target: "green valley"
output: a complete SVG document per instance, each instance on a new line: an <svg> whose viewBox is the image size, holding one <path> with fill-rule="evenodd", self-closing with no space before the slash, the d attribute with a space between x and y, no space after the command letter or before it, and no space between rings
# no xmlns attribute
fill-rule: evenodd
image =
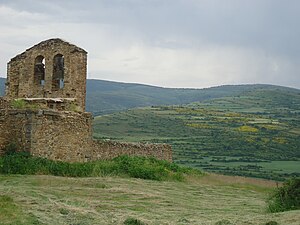
<svg viewBox="0 0 300 225"><path fill-rule="evenodd" d="M95 138L113 139L122 141L161 142L172 144L174 152L174 161L180 164L220 173L282 180L288 177L299 176L300 164L300 91L296 89L290 89L273 86L262 87L254 90L248 90L236 96L217 98L183 105L171 106L156 106L133 109L109 115L96 117L94 121L94 134Z"/></svg>

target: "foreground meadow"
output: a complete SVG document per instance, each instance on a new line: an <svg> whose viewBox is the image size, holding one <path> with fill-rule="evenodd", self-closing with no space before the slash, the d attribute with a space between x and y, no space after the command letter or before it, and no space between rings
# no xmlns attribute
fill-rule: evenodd
<svg viewBox="0 0 300 225"><path fill-rule="evenodd" d="M300 214L299 210L280 213L268 213L265 201L268 197L269 192L276 186L276 182L255 179L208 174L201 177L188 176L185 182L173 181L155 181L131 178L109 177L111 176L92 178L72 178L43 175L0 175L0 224L123 224L126 219L133 218L148 224L232 224L266 224L271 221L275 221L279 224L290 225L298 225L300 220Z"/></svg>

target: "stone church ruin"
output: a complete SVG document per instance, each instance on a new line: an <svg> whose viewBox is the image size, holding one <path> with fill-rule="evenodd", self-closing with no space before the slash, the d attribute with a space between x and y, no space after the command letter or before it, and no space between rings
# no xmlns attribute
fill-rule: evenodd
<svg viewBox="0 0 300 225"><path fill-rule="evenodd" d="M6 146L12 143L16 144L21 151L27 151L36 156L43 157L54 160L59 160L73 162L83 162L101 159L110 159L123 154L131 155L150 156L165 160L172 161L172 151L171 146L163 144L124 143L120 142L95 140L92 137L92 117L91 113L85 111L86 87L87 61L87 52L83 49L60 39L51 39L43 41L11 59L7 66L7 73L6 92L4 97L0 97L0 154L3 154Z"/></svg>

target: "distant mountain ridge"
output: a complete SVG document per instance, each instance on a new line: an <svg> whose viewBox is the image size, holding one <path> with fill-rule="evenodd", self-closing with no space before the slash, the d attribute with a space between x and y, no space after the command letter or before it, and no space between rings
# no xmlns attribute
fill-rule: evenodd
<svg viewBox="0 0 300 225"><path fill-rule="evenodd" d="M187 104L193 102L197 102L211 99L236 96L243 94L246 92L251 92L257 90L280 90L280 93L299 92L300 94L300 90L296 89L278 86L258 84L250 85L227 85L202 89L178 88L165 88L141 84L125 83L97 80L87 80L87 111L91 111L96 115L102 115L125 110L131 108L158 105L174 105Z"/></svg>
<svg viewBox="0 0 300 225"><path fill-rule="evenodd" d="M131 83L125 83L101 80L87 79L87 105L86 110L91 112L95 115L102 115L125 110L131 108L158 105L178 105L218 98L226 97L237 96L246 92L249 92L257 90L281 90L282 93L295 92L300 92L300 90L296 89L278 86L258 84L248 85L227 85L202 89L180 88L165 88L147 85ZM5 82L5 78L0 78L0 95L4 95Z"/></svg>

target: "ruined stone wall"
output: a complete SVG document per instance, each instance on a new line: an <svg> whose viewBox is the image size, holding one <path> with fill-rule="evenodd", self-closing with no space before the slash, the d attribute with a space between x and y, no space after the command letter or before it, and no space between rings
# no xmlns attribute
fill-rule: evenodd
<svg viewBox="0 0 300 225"><path fill-rule="evenodd" d="M124 154L128 155L151 156L161 159L172 161L172 151L171 146L167 145L155 144L127 143L108 141L92 140L92 117L90 113L61 112L43 111L40 115L36 115L33 124L32 122L31 150L30 150L33 155L55 160L61 160L71 162L82 162L100 160L111 159Z"/></svg>
<svg viewBox="0 0 300 225"><path fill-rule="evenodd" d="M86 113L64 112L63 113L46 110L0 110L0 149L2 150L8 143L16 143L19 147L19 151L28 151L35 156L39 156L55 160L74 161L85 161L85 152L88 151L92 139L91 118L91 113Z"/></svg>
<svg viewBox="0 0 300 225"><path fill-rule="evenodd" d="M61 112L47 111L43 111L36 115L34 122L32 125L31 150L32 155L44 157L54 160L60 160L72 162L83 162L88 160L85 157L90 148L90 144L92 140L92 128L91 121L92 117L90 113Z"/></svg>
<svg viewBox="0 0 300 225"><path fill-rule="evenodd" d="M0 98L0 109L4 109L8 108L9 104L9 103L5 98L1 97Z"/></svg>
<svg viewBox="0 0 300 225"><path fill-rule="evenodd" d="M2 151L5 146L9 143L11 135L6 128L7 126L7 122L6 124L7 119L5 110L4 110L0 108L0 155L4 153Z"/></svg>
<svg viewBox="0 0 300 225"><path fill-rule="evenodd" d="M139 156L154 157L158 159L163 160L172 161L172 150L170 145L164 144L153 144L135 143L121 142L111 141L93 140L91 151L88 157L91 160L107 159L111 159L121 155Z"/></svg>
<svg viewBox="0 0 300 225"><path fill-rule="evenodd" d="M151 156L161 159L172 161L172 153L171 146L167 145L155 144L127 143L108 141L92 140L92 117L90 113L80 113L63 111L63 112L47 110L11 110L0 110L0 149L2 149L8 144L13 142L19 144L20 150L32 152L31 155L43 157L54 160L59 160L71 162L83 162L104 159L111 159L120 155L128 155Z"/></svg>
<svg viewBox="0 0 300 225"><path fill-rule="evenodd" d="M25 110L7 110L3 109L5 110L0 110L0 151L3 150L6 145L13 143L18 144L20 148L20 150L26 151L30 150L28 148L28 142L27 140L31 138L28 135L27 125L30 120L31 116L30 117L31 113Z"/></svg>
<svg viewBox="0 0 300 225"><path fill-rule="evenodd" d="M6 96L11 99L22 98L75 98L79 107L81 108L81 112L85 110L86 84L87 60L87 52L84 50L60 39L51 39L40 43L11 59L7 67L7 79ZM62 55L64 59L64 78L63 80L64 86L56 90L53 89L54 64L54 57L58 55ZM42 56L45 60L45 79L43 84L35 82L35 64L38 56Z"/></svg>

